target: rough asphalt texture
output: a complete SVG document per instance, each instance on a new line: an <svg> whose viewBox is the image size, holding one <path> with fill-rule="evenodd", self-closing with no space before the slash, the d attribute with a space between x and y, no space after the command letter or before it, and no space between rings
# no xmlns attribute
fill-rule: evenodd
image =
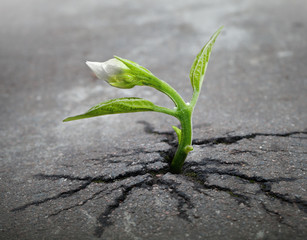
<svg viewBox="0 0 307 240"><path fill-rule="evenodd" d="M307 103L307 4L305 0L247 1L242 0L208 1L197 0L151 1L147 0L131 1L126 0L114 1L88 0L84 1L0 0L0 55L1 103L0 222L0 239L222 239L305 239L307 232L306 196ZM106 99L128 96L142 97L164 106L172 107L171 100L152 89L140 86L127 90L116 89L96 79L84 64L85 60L104 61L115 55L134 60L174 86L187 101L192 94L188 73L194 57L215 30L222 25L226 25L215 45L200 98L194 114L194 150L187 159L183 173L178 175L169 174L169 161L176 147L176 137L170 125L179 125L175 119L158 113L143 113L108 116L68 123L61 122L65 117L85 112L90 107Z"/></svg>

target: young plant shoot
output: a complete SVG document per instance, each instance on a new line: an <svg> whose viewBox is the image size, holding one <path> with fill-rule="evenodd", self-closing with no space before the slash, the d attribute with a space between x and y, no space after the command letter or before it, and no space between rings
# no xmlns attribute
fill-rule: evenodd
<svg viewBox="0 0 307 240"><path fill-rule="evenodd" d="M159 106L145 99L133 97L113 99L108 101L103 102L89 109L86 113L64 119L64 122L110 114L128 113L132 112L153 111L167 114L177 118L180 122L182 129L172 126L177 135L179 144L176 152L170 167L172 173L180 173L184 162L189 152L193 150L192 143L192 114L200 93L211 51L216 40L223 27L220 27L212 36L196 57L192 65L190 72L190 78L193 91L193 95L190 102L186 103L180 95L167 83L154 76L150 71L134 62L116 56L105 62L85 62L96 75L100 79L104 80L114 87L126 89L132 88L135 86L150 86L167 95L175 103L175 108L171 109Z"/></svg>

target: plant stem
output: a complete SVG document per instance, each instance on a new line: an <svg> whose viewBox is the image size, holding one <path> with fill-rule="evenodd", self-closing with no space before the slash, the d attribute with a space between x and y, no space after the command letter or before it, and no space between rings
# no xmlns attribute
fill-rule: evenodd
<svg viewBox="0 0 307 240"><path fill-rule="evenodd" d="M175 117L180 121L181 125L181 134L179 144L177 150L173 159L171 163L171 172L176 173L180 173L185 160L189 152L193 150L192 143L192 115L194 107L198 99L199 91L194 90L192 99L190 104L185 102L175 89L174 89L167 83L157 78L152 83L151 87L153 87L169 96L176 106L176 110L169 109L158 106L157 105L155 111L165 113L171 115Z"/></svg>
<svg viewBox="0 0 307 240"><path fill-rule="evenodd" d="M174 117L177 117L177 112L176 110L163 107L156 105L154 107L154 111L157 112L164 113L170 115Z"/></svg>
<svg viewBox="0 0 307 240"><path fill-rule="evenodd" d="M181 140L178 147L175 155L173 161L172 159L171 168L171 172L174 173L180 173L184 162L189 152L193 150L192 143L192 119L193 107L192 107L188 105L186 103L184 108L179 110L178 118L181 124Z"/></svg>
<svg viewBox="0 0 307 240"><path fill-rule="evenodd" d="M197 102L200 92L195 90L193 91L193 95L190 102L190 105L194 108Z"/></svg>
<svg viewBox="0 0 307 240"><path fill-rule="evenodd" d="M166 82L162 80L155 77L154 76L155 81L153 81L151 87L153 87L159 91L160 91L167 95L174 103L178 108L183 108L186 106L185 102L176 90L173 88Z"/></svg>

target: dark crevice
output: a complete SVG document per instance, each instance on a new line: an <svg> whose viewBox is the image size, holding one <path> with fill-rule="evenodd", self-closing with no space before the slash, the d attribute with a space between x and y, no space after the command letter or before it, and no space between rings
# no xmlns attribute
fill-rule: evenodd
<svg viewBox="0 0 307 240"><path fill-rule="evenodd" d="M221 159L211 159L207 158L205 159L207 163L207 164L222 165L237 165L241 166L244 165L248 165L248 163L243 161L232 162L228 162L220 160Z"/></svg>
<svg viewBox="0 0 307 240"><path fill-rule="evenodd" d="M259 154L258 152L250 150L244 150L234 149L229 152L231 155L235 155L247 153L251 154L253 156L258 156Z"/></svg>
<svg viewBox="0 0 307 240"><path fill-rule="evenodd" d="M88 198L79 203L60 210L54 213L49 215L49 217L55 216L59 214L64 211L72 209L76 207L82 206L88 202L89 201L94 199L102 193L107 194L106 189L101 189L103 190L100 190L91 195L92 196ZM125 184L121 184L120 186L113 189L109 192L112 192L119 189L128 189L132 190L132 188L137 187L138 187L143 184L150 184L151 186L151 182L152 180L150 176L153 174L145 174L142 176L144 176L148 175L149 179L146 179L130 186ZM110 203L112 204L106 208L113 208L111 207L115 204L114 203ZM98 180L93 179L93 182L101 183ZM117 179L117 181L121 181L119 180ZM122 198L122 202L124 201ZM124 180L126 179L121 179ZM138 176L140 176L139 174Z"/></svg>
<svg viewBox="0 0 307 240"><path fill-rule="evenodd" d="M191 171L186 173L185 174L188 179L191 179L192 182L194 182L194 189L198 191L198 192L202 193L204 192L199 191L199 188L207 189L225 192L226 193L228 194L238 202L238 204L241 204L242 203L248 206L250 206L249 203L249 198L246 196L242 194L235 192L236 191L232 189L227 187L223 187L218 185L210 184L206 183L206 179L202 176L195 172Z"/></svg>
<svg viewBox="0 0 307 240"><path fill-rule="evenodd" d="M257 137L258 136L263 136L284 137L289 137L293 135L302 134L307 134L306 130L302 131L296 131L281 133L251 133L244 135L238 135L221 137L205 139L194 139L191 144L198 145L202 145L206 144L210 145L225 144L232 144L244 139L252 139ZM165 132L156 131L153 125L146 121L139 121L137 122L144 125L144 130L146 133L167 136L169 139L168 143L172 146L176 145L178 144L173 142L176 138L176 134L175 136L174 131L163 131ZM227 136L230 132L231 133L236 131L231 131L226 133ZM298 137L300 138L305 139L305 137ZM180 128L180 126L177 127Z"/></svg>
<svg viewBox="0 0 307 240"><path fill-rule="evenodd" d="M230 188L218 186L219 185L215 185L203 183L203 187L207 189L218 190L218 191L222 191L227 193L239 203L237 204L241 204L242 203L247 206L250 207L249 201L249 197L245 196L246 195L241 194Z"/></svg>
<svg viewBox="0 0 307 240"><path fill-rule="evenodd" d="M90 178L89 179L89 182L102 183L111 183L124 180L130 178L130 177L134 177L146 174L148 172L144 169L140 169L140 170L131 171L129 172L125 172L116 176L117 177L107 176L88 177L83 177L86 179ZM50 175L45 175L41 174L39 177L49 179L51 175L53 179L58 178L58 179L63 178L68 179L75 179L75 177L71 176L68 178L65 176L67 175L54 175L56 174ZM160 169L159 169L160 171L162 170ZM79 178L77 177L76 177L77 179Z"/></svg>
<svg viewBox="0 0 307 240"><path fill-rule="evenodd" d="M153 163L160 162L164 162L170 165L176 150L176 147L172 147L167 150L163 150L147 151L142 148L132 149L127 150L125 149L121 149L122 152L126 152L126 154L108 154L100 158L94 158L85 160L88 161L94 161L98 162L98 164L104 163L105 160L109 163L127 163L127 167L132 165L131 161L125 161L121 159L117 160L110 160L113 158L118 158L123 157L134 156L140 154L146 154L157 153L159 154L161 159L156 159L152 161L142 163L141 161L136 163L135 165L141 165L146 168L146 165Z"/></svg>
<svg viewBox="0 0 307 240"><path fill-rule="evenodd" d="M229 162L221 160L221 159L208 158L204 158L199 162L192 161L186 162L184 164L184 169L187 168L189 168L195 166L199 166L216 165L237 165L241 166L244 165L248 165L248 163L244 161Z"/></svg>
<svg viewBox="0 0 307 240"><path fill-rule="evenodd" d="M146 163L138 162L134 165L140 165L141 169L121 173L116 176L99 176L95 177L87 176L83 177L59 174L41 174L35 175L36 178L50 180L66 179L70 181L81 181L81 186L62 192L56 195L28 203L11 210L13 212L24 210L31 206L38 206L49 201L65 198L69 197L88 187L90 184L95 183L107 184L122 181L134 177L150 174L150 177L135 183L122 184L111 191L121 189L121 194L113 200L100 215L97 220L98 222L95 232L95 237L101 237L105 229L112 224L111 217L112 213L124 202L135 188L142 188L151 189L153 184L163 186L168 189L172 197L178 201L177 209L179 217L191 223L187 210L194 208L190 197L178 188L180 184L170 180L164 180L156 175L165 174L169 172L169 165L155 169L151 169L148 165L160 162L164 163L166 162L170 163L175 153L177 146L176 136L173 131L165 132L155 131L153 126L149 123L144 121L140 121L144 126L145 133L161 135L166 138L160 141L165 142L172 147L166 151L147 151L142 148L132 149L120 149L121 154L108 154L100 158L87 159L93 161L100 161L117 162L111 158L116 158L132 156L142 153L159 153L162 159L155 159ZM206 181L208 174L226 175L236 177L251 184L259 184L262 192L271 197L290 204L296 204L298 207L306 212L307 205L306 202L299 198L291 199L286 195L276 193L271 190L271 183L283 181L295 181L295 178L278 178L268 179L258 176L249 176L240 172L235 169L228 169L208 168L207 165L226 166L235 165L240 166L247 165L245 161L232 162L228 162L218 159L205 158L200 162L185 162L183 173L186 179L194 183L194 189L203 194L207 194L201 191L210 189L227 193L239 203L243 203L249 207L250 198L233 189L212 184L208 184ZM307 131L296 131L287 133L254 133L243 135L230 136L205 139L197 139L193 140L193 145L203 145L232 144L244 139L253 139L259 136L289 137L298 134L307 134ZM105 189L101 189L77 204L62 209L49 215L49 217L55 216L65 211L81 206L98 197L102 193L106 194ZM239 150L235 149L229 154L237 154L248 153L256 156L258 152L246 150ZM263 207L266 212L279 218L282 223L283 219L278 213L270 210L263 204ZM207 168L194 170L194 168L204 166Z"/></svg>
<svg viewBox="0 0 307 240"><path fill-rule="evenodd" d="M196 166L208 165L206 164L208 163L190 162L184 165L184 172L188 172L190 171L194 172L199 175L210 174L227 175L237 177L248 181L252 183L254 182L259 183L275 182L288 181L294 181L298 179L296 178L288 178L284 177L267 179L259 176L249 176L238 171L239 170L233 169L223 169L223 170L216 168L208 168L195 170L191 170L191 167Z"/></svg>
<svg viewBox="0 0 307 240"><path fill-rule="evenodd" d="M93 158L84 160L87 161L94 161L101 162L105 160L109 163L113 163L122 162L122 160L114 161L109 159L116 158L117 158L133 156L140 154L149 154L154 153L165 154L169 151L161 151L157 150L153 151L147 151L142 148L137 148L135 149L130 149L128 150L124 149L120 149L120 151L125 152L127 153L123 154L107 154L99 158Z"/></svg>
<svg viewBox="0 0 307 240"><path fill-rule="evenodd" d="M98 191L93 194L88 198L77 204L64 208L61 209L49 215L48 217L52 217L57 215L65 211L73 209L73 208L82 206L88 202L88 201L92 200L98 196L100 194L106 190L105 189Z"/></svg>
<svg viewBox="0 0 307 240"><path fill-rule="evenodd" d="M194 206L191 201L190 197L182 191L179 190L177 186L180 185L180 184L173 181L167 181L162 179L158 179L155 183L159 185L166 186L170 191L171 196L175 198L178 202L177 208L179 213L178 216L183 219L189 222L191 222L185 208L191 209L195 207Z"/></svg>
<svg viewBox="0 0 307 240"><path fill-rule="evenodd" d="M97 162L97 164L101 164L106 162L109 163L115 163L132 162L130 161L126 161L122 159L114 160L111 159L116 158L120 158L124 157L135 156L140 154L144 154L157 153L160 155L161 159L162 160L168 159L173 154L173 150L169 150L161 151L163 150L149 151L145 151L144 149L140 148L138 149L129 150L129 153L125 154L107 154L100 158L92 158L84 160L86 161L90 161ZM158 159L154 160L156 161L160 160Z"/></svg>
<svg viewBox="0 0 307 240"><path fill-rule="evenodd" d="M283 181L296 181L296 178L283 178L285 177L267 179L259 176L248 176L237 171L238 170L232 169L221 170L214 168L207 168L203 170L197 170L197 171L189 169L185 169L184 174L188 177L194 179L195 182L200 184L205 187L219 190L227 192L229 191L230 195L232 195L233 190L223 187L215 185L210 185L206 184L206 176L209 174L227 175L237 177L243 180L247 181L252 184L256 183L260 185L261 192L265 193L266 195L290 204L294 204L298 206L302 211L307 212L307 202L299 198L292 199L282 194L271 191L271 183L277 183ZM246 197L240 194L238 194L242 196L239 197Z"/></svg>
<svg viewBox="0 0 307 240"><path fill-rule="evenodd" d="M236 143L241 140L246 139L252 139L257 137L258 136L266 136L283 137L287 137L298 134L307 134L307 131L292 131L294 132L282 133L252 133L244 135L239 135L222 137L205 139L194 139L192 143L192 144L197 145L202 145L209 144L207 145L227 144L231 144Z"/></svg>
<svg viewBox="0 0 307 240"><path fill-rule="evenodd" d="M288 153L303 154L307 154L307 152L299 152L291 150L277 149L259 149L258 151L242 150L234 149L229 152L232 155L234 155L248 153L253 156L255 156L255 157L260 155L264 153L263 152L267 153L268 152L276 152L274 153L283 152Z"/></svg>
<svg viewBox="0 0 307 240"><path fill-rule="evenodd" d="M60 193L52 197L50 197L40 200L31 202L16 208L12 209L11 212L21 211L26 209L31 206L38 206L49 201L54 200L61 198L65 198L69 197L82 190L89 186L91 183L91 181L88 181L76 188L66 191Z"/></svg>
<svg viewBox="0 0 307 240"><path fill-rule="evenodd" d="M121 185L122 190L121 195L114 199L114 200L105 210L98 218L97 220L99 224L96 229L94 235L97 237L101 237L106 227L110 226L114 223L110 220L112 214L127 198L133 189L138 188L144 188L150 190L154 184L162 186L169 189L171 196L175 198L178 202L177 208L178 210L178 217L182 218L187 221L191 222L185 208L190 209L194 207L189 197L184 192L180 191L177 187L179 184L172 181L166 181L161 179L157 177L157 174L151 174L152 178L130 185Z"/></svg>
<svg viewBox="0 0 307 240"><path fill-rule="evenodd" d="M124 202L127 198L132 190L135 188L140 187L143 185L147 184L151 184L151 181L142 181L135 184L128 186L123 185L122 188L122 193L117 197L114 200L110 205L108 205L104 212L99 216L97 220L99 225L99 226L96 227L94 235L97 237L101 237L106 227L110 226L113 224L110 220L111 215L116 209L120 207L120 204Z"/></svg>
<svg viewBox="0 0 307 240"><path fill-rule="evenodd" d="M283 224L293 229L296 229L291 225L289 224L284 222L284 217L282 215L275 211L271 210L262 202L261 203L261 204L263 208L269 215L274 216L276 217L277 221L281 224Z"/></svg>
<svg viewBox="0 0 307 240"><path fill-rule="evenodd" d="M33 176L39 179L46 179L51 180L66 179L72 181L85 181L85 183L78 187L58 194L54 196L45 198L40 200L31 202L18 207L11 210L12 212L21 211L26 209L31 206L38 206L42 204L52 200L56 200L60 198L64 198L69 197L82 190L89 186L92 183L104 183L106 184L124 180L129 178L138 176L143 175L147 173L153 174L154 173L164 173L168 172L168 166L158 169L146 169L147 165L152 162L143 164L142 169L134 171L126 172L120 174L115 177L110 177L102 176L92 177L88 176L82 177L74 176L59 174L40 174Z"/></svg>
<svg viewBox="0 0 307 240"><path fill-rule="evenodd" d="M266 195L279 200L283 202L296 205L296 206L304 212L307 213L307 201L305 201L300 198L290 198L286 195L288 194L282 194L274 192L270 189L269 190L264 188L262 188L263 192L265 192Z"/></svg>
<svg viewBox="0 0 307 240"><path fill-rule="evenodd" d="M187 221L190 222L189 216L186 212L185 207L189 209L194 207L189 197L183 192L177 189L178 184L174 182L162 180L162 179L157 177L158 173L152 173L150 178L132 185L123 185L119 187L123 189L122 190L121 195L114 199L114 200L97 219L99 226L97 226L94 235L97 237L101 237L105 229L113 224L110 219L113 212L118 208L119 208L121 204L125 202L130 193L136 188L140 188L151 189L154 184L160 185L170 189L171 196L173 196L178 202L177 208L179 213L178 217L182 218Z"/></svg>

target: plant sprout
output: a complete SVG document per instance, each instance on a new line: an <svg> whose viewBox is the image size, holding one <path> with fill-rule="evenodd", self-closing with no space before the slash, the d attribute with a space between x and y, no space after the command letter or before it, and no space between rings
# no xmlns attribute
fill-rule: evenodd
<svg viewBox="0 0 307 240"><path fill-rule="evenodd" d="M135 112L152 111L168 114L178 119L181 125L181 129L172 126L177 135L179 144L176 152L170 167L172 173L180 173L184 162L189 152L193 150L192 143L192 114L200 93L211 51L216 40L223 27L220 27L212 36L196 57L192 65L190 72L190 78L193 91L193 95L190 102L186 103L180 95L167 83L153 75L150 71L134 62L116 56L112 59L105 62L86 62L99 79L105 80L109 84L114 87L127 89L136 86L147 86L152 87L168 96L173 101L175 105L174 109L171 109L156 105L148 100L134 97L113 99L108 101L103 102L89 109L86 113L64 119L63 122L88 118L104 115Z"/></svg>

